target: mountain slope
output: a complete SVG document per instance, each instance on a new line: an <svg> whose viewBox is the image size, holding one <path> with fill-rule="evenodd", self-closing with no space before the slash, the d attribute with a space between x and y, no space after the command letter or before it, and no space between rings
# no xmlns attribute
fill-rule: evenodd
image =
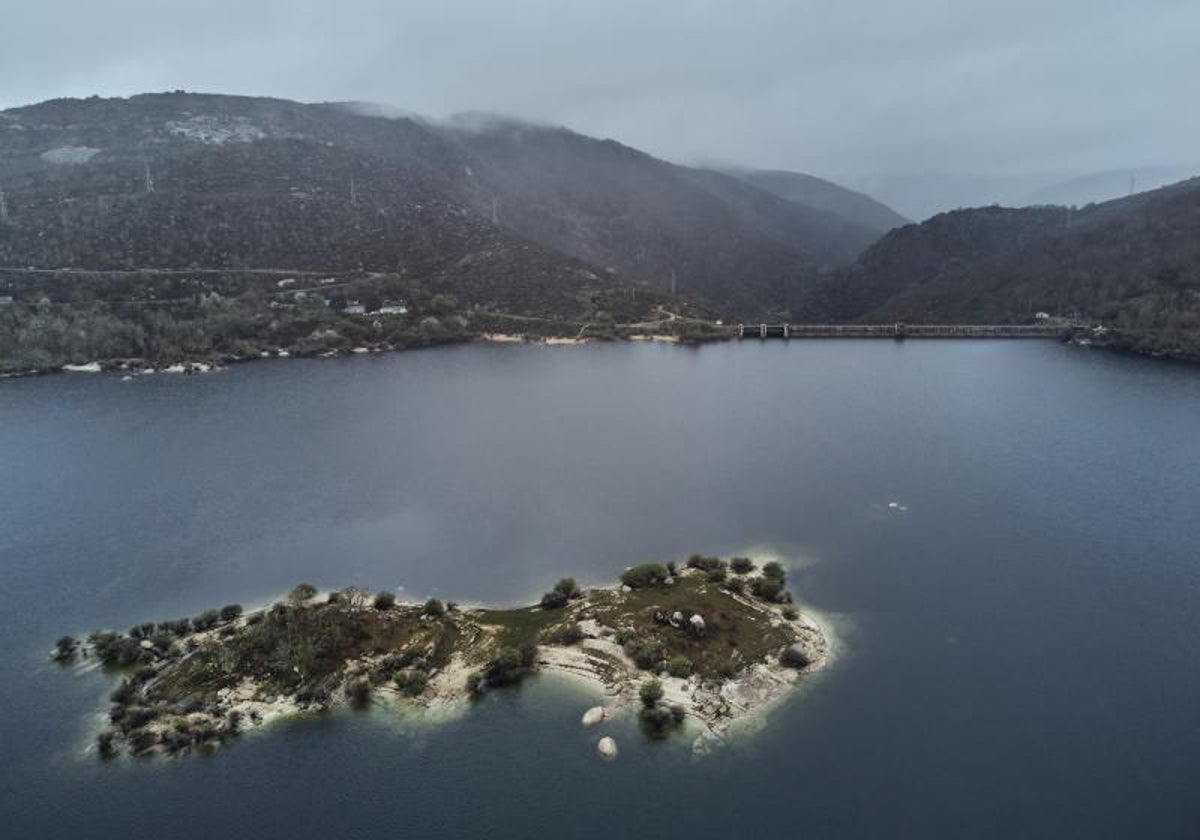
<svg viewBox="0 0 1200 840"><path fill-rule="evenodd" d="M669 287L696 292L742 313L759 313L780 305L789 286L804 280L817 266L845 264L876 238L876 232L826 212L782 199L723 174L673 165L610 140L600 141L570 131L480 115L466 115L441 129L478 162L471 172L477 177L476 210L494 214L498 224L561 251Z"/></svg>
<svg viewBox="0 0 1200 840"><path fill-rule="evenodd" d="M741 169L725 169L728 174L751 185L793 202L815 209L834 214L863 227L882 233L909 223L907 219L884 204L863 193L848 189L832 182L806 174L788 171Z"/></svg>
<svg viewBox="0 0 1200 840"><path fill-rule="evenodd" d="M428 282L476 307L560 316L587 310L586 298L602 289L629 284L502 230L463 204L462 174L468 164L457 149L417 120L362 117L344 107L236 97L170 94L118 100L62 100L5 112L0 123L0 187L5 195L6 220L0 223L0 265L90 269L195 268L220 269L283 268L300 270L388 272Z"/></svg>
<svg viewBox="0 0 1200 840"><path fill-rule="evenodd" d="M1136 350L1200 359L1200 178L1169 187L1073 211L1066 208L982 208L949 213L893 232L869 249L856 264L821 283L803 301L808 314L841 320L875 322L893 321L1002 323L1029 322L1038 311L1093 320L1107 327L1110 341Z"/></svg>

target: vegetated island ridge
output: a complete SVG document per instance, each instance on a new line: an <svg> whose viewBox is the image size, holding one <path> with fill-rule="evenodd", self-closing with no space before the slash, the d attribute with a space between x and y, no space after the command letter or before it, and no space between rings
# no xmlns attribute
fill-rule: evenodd
<svg viewBox="0 0 1200 840"><path fill-rule="evenodd" d="M401 703L433 712L448 709L542 671L579 675L602 687L608 700L583 715L587 726L635 709L645 734L663 738L691 721L698 725L697 750L721 739L733 724L761 713L784 697L802 675L827 667L831 647L820 626L793 606L782 565L693 555L684 567L651 563L626 569L618 586L585 590L563 578L534 606L511 609L463 608L433 598L425 603L400 603L391 592L370 593L354 588L321 595L311 585L301 584L284 600L248 613L236 604L180 620L142 623L126 633L100 630L81 642L64 635L50 655L59 662L98 661L124 678L111 696L109 727L97 735L99 755L173 753L213 746L279 717L375 702ZM615 742L606 736L598 743L602 755L615 755Z"/></svg>

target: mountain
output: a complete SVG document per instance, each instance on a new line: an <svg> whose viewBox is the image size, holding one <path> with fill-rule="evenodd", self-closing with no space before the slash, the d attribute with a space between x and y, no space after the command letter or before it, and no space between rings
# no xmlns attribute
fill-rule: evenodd
<svg viewBox="0 0 1200 840"><path fill-rule="evenodd" d="M274 346L319 352L365 342L393 345L422 344L489 329L579 331L598 318L607 325L648 320L669 303L675 312L692 312L692 303L655 292L635 277L616 275L510 231L475 210L479 191L469 173L477 164L462 147L419 119L371 116L344 104L307 105L279 100L174 93L115 99L59 100L0 112L0 367L44 367L89 356L176 358L206 353L243 354ZM403 299L411 317L369 321L344 314L388 298Z"/></svg>
<svg viewBox="0 0 1200 840"><path fill-rule="evenodd" d="M836 215L881 234L909 223L907 219L884 204L863 193L848 189L832 182L806 174L788 171L727 168L725 172L751 185L793 202Z"/></svg>
<svg viewBox="0 0 1200 840"><path fill-rule="evenodd" d="M1119 169L1076 176L1044 186L1020 198L1018 202L1022 206L1041 205L1082 206L1093 203L1100 203L1139 192L1155 189L1185 180L1200 174L1200 165L1186 166L1166 166Z"/></svg>
<svg viewBox="0 0 1200 840"><path fill-rule="evenodd" d="M170 269L277 269L390 272L462 297L464 305L516 314L586 313L604 290L644 288L706 300L722 312L757 316L780 308L817 274L851 262L882 230L794 198L784 198L727 174L670 164L618 143L499 117L467 114L442 123L359 102L304 104L285 100L173 92L118 99L61 99L0 112L0 180L6 220L0 223L0 266L97 270Z"/></svg>
<svg viewBox="0 0 1200 840"><path fill-rule="evenodd" d="M869 322L907 321L912 322L1020 323L1032 321L1037 312L1088 319L1104 327L1105 341L1130 349L1185 358L1200 358L1200 178L1168 187L1075 210L1067 208L981 208L941 214L921 224L894 230L865 252L855 265L827 278L803 296L793 313L811 318Z"/></svg>
<svg viewBox="0 0 1200 840"><path fill-rule="evenodd" d="M723 173L674 165L611 140L598 140L561 128L541 126L485 114L467 114L452 119L440 130L475 160L469 172L475 180L474 208L501 226L567 254L647 280L661 288L676 288L699 294L737 313L759 314L780 305L790 287L820 268L849 263L878 236L879 230L816 207L783 198Z"/></svg>

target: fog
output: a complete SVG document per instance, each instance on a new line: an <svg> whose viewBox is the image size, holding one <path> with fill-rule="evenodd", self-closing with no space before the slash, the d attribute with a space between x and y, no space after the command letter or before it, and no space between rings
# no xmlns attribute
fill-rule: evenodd
<svg viewBox="0 0 1200 840"><path fill-rule="evenodd" d="M810 0L695 0L653 4L628 0L583 3L564 0L441 0L433 2L272 0L255 1L52 0L18 5L7 0L0 40L0 108L61 96L118 95L172 89L278 96L302 100L366 100L435 117L470 109L506 113L616 139L672 160L721 159L758 167L796 169L882 192L946 193L934 203L955 202L957 195L1030 194L1069 177L1136 167L1185 166L1200 160L1193 147L1200 124L1195 98L1200 69L1200 5L1182 0L1098 3L1093 0L910 0L906 2Z"/></svg>

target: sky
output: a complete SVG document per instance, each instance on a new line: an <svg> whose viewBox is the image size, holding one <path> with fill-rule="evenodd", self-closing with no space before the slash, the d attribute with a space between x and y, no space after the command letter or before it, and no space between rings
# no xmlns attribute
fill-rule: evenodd
<svg viewBox="0 0 1200 840"><path fill-rule="evenodd" d="M1025 178L1031 190L1061 177L1103 170L1200 163L1195 141L1200 134L1200 4L1193 0L651 0L337 0L0 0L0 109L59 96L118 96L169 89L276 96L305 101L350 100L381 102L433 117L477 109L559 124L594 136L610 137L674 161L712 160L809 172L885 191L904 182L984 183Z"/></svg>

